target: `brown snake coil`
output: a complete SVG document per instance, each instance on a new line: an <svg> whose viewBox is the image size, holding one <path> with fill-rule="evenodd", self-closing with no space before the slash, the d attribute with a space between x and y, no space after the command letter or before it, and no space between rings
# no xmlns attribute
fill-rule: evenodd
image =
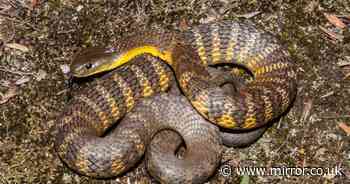
<svg viewBox="0 0 350 184"><path fill-rule="evenodd" d="M294 65L290 60L288 53L272 36L246 23L222 21L217 23L205 24L196 27L181 35L172 33L140 35L122 42L116 47L118 52L101 56L111 56L111 59L123 58L128 51L143 45L153 45L163 51L170 51L173 60L166 61L174 71L182 91L199 113L209 120L223 127L238 130L244 130L260 127L283 113L291 103L296 94L296 75L294 69ZM173 79L171 71L162 62L146 62L144 58L135 58L132 63L119 68L96 82L91 87L84 90L70 102L58 120L58 124L55 145L60 158L72 168L83 174L98 177L108 177L122 173L131 167L137 162L143 153L148 142L138 138L138 135L129 128L122 131L117 129L111 136L105 134L111 127L137 104L139 99L143 97L148 97L162 91L167 91ZM206 69L208 65L223 64L227 63L239 65L248 70L254 76L254 80L248 82L233 95L229 95L217 85ZM88 57L83 63L78 62L73 65L73 71L86 66L92 66ZM206 153L202 156L211 158L216 156ZM169 174L159 178L166 178L175 175ZM203 176L193 181L204 181ZM186 178L184 174L174 176L182 178ZM216 161L212 161L210 166L214 166ZM208 133L202 135L209 136L208 131L203 131ZM208 143L200 142L201 146ZM142 129L141 134L147 131ZM157 167L153 165L151 169Z"/></svg>

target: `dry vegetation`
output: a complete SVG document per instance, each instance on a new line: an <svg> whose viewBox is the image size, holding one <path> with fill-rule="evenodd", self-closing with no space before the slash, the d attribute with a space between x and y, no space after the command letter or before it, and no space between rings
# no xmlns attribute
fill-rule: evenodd
<svg viewBox="0 0 350 184"><path fill-rule="evenodd" d="M278 122L254 145L243 149L227 149L222 161L233 166L285 167L316 167L331 168L338 166L342 168L343 176L328 175L324 176L250 176L251 183L346 183L350 181L350 138L346 131L350 125L350 33L350 26L341 29L334 26L325 18L324 13L350 16L350 2L340 0L291 0L283 1L253 0L185 1L146 0L126 1L120 0L106 1L92 0L88 1L50 0L44 1L26 0L0 0L0 183L154 183L149 178L142 164L136 169L119 178L107 181L90 179L76 174L65 167L56 156L52 146L52 138L50 134L55 118L63 108L66 102L65 82L67 78L61 70L62 66L69 63L74 53L82 48L96 45L111 46L121 37L149 26L175 28L184 20L191 25L221 19L248 19L279 37L287 45L297 65L299 82L298 96L291 111ZM238 183L243 179L235 175L226 178L217 173L208 183Z"/></svg>

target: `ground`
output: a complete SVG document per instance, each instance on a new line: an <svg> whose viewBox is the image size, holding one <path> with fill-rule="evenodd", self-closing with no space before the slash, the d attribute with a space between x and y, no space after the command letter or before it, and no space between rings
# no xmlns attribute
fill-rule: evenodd
<svg viewBox="0 0 350 184"><path fill-rule="evenodd" d="M350 2L340 0L295 0L259 1L255 0L233 1L226 0L212 1L168 1L160 0L116 1L75 1L61 0L33 1L5 0L0 2L0 158L0 183L155 183L149 177L142 163L135 169L120 177L110 180L96 180L78 175L65 167L57 157L53 148L51 133L57 117L67 101L66 75L64 73L64 66L70 63L75 53L84 47L95 46L111 46L121 38L139 29L160 26L175 29L184 22L190 25L223 19L233 20L247 19L275 35L287 45L298 70L298 95L289 113L273 125L264 136L251 146L238 149L226 148L222 162L233 167L243 166L270 167L313 167L332 168L337 167L342 169L342 176L329 175L317 176L259 176L239 177L236 173L224 177L219 171L207 183L244 183L248 180L252 183L350 183L350 137L345 128L350 125L350 80L348 67L350 60L350 27L336 28L325 17L325 13L350 16ZM336 38L325 33L325 29L336 33Z"/></svg>

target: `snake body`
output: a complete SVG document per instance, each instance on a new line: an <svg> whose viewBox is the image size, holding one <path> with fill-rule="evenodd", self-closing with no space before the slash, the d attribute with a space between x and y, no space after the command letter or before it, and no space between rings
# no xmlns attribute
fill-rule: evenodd
<svg viewBox="0 0 350 184"><path fill-rule="evenodd" d="M183 171L185 175L174 174L165 178L159 175L158 179L167 183L202 183L214 172L220 160L221 152L221 142L219 130L216 126L208 122L195 111L183 96L162 94L143 100L122 120L119 125L105 136L105 132L118 120L115 111L110 100L118 98L123 89L119 86L121 78L131 82L136 82L136 76L130 68L137 68L141 71L150 69L141 67L151 59L157 59L140 57L130 66L122 67L94 82L91 86L86 88L78 95L74 96L70 103L59 118L57 124L57 131L55 135L55 147L60 157L69 167L82 174L99 178L111 177L123 173L135 165L143 155L146 148L154 135L161 130L168 129L176 131L180 136L170 136L176 140L184 140L188 148L184 159L175 159L168 171L175 173L179 169ZM163 89L167 89L173 80L169 67L162 63L154 61L152 67L156 67L165 73L144 73L149 79L160 80L163 75L169 77ZM207 162L199 163L198 160L206 158ZM143 90L143 88L132 88L132 91ZM96 95L95 91L101 91L100 95ZM118 108L127 111L127 105L123 108ZM160 86L153 86L154 90ZM197 163L195 164L183 164L185 163Z"/></svg>
<svg viewBox="0 0 350 184"><path fill-rule="evenodd" d="M195 109L207 119L221 127L240 130L259 127L279 116L289 107L296 94L296 75L294 65L286 49L271 35L247 23L227 21L221 21L197 26L183 33L164 31L154 32L150 31L143 34L138 34L125 40L121 40L115 47L116 52L111 54L111 59L100 62L94 62L90 63L85 60L76 60L71 67L74 75L78 77L86 76L116 68L128 62L134 57L144 54L150 54L160 58L171 66L175 74L180 87ZM249 82L235 95L224 94L222 89L212 79L207 69L208 65L231 64L239 65L246 69L253 75L254 79ZM152 83L144 79L139 78L144 88L148 88Z"/></svg>
<svg viewBox="0 0 350 184"><path fill-rule="evenodd" d="M111 136L106 135L114 124L134 108L141 98L153 96L160 92L167 91L174 80L172 71L163 62L155 62L154 58L143 59L137 56L148 54L158 57L171 67L183 92L194 108L206 119L222 127L234 130L247 130L260 127L283 113L291 103L296 94L296 76L293 64L289 57L288 53L273 36L246 23L222 21L215 23L200 25L181 34L162 30L157 32L151 31L122 40L116 45L115 50L91 55L87 53L79 55L74 61L71 66L73 74L78 77L87 76L117 68L74 97L59 117L55 137L55 147L60 157L68 166L85 175L96 177L110 177L124 172L137 162L142 155L151 137L145 127L140 129L132 125L129 120L122 120L121 127L113 131ZM219 141L215 134L199 126L194 132L200 132L200 136L207 137L209 141L197 141L199 151L203 151L203 156L188 157L189 159L173 168L156 161L160 159L159 149L153 146L149 155L149 169L160 181L188 181L201 182L210 175L209 173L216 163L217 152L213 151L206 152L205 144L212 145L217 145ZM241 66L249 71L255 79L248 82L233 95L230 95L218 86L217 81L213 81L207 68L217 64L233 64ZM176 173L177 168L190 168L184 169L198 178L174 180L171 178L189 178L185 173ZM195 167L195 161L201 158L210 158L206 167L201 166ZM139 116L138 120L145 123L146 119L159 122L145 113L143 117ZM168 147L165 152L177 146L173 144L162 144L157 147ZM164 120L162 115L170 113L156 111L155 117ZM173 124L184 125L178 119L166 126L178 126ZM161 123L154 123L156 127L153 131L165 128ZM189 130L181 129L185 132L174 129L182 136ZM182 113L189 110L191 117L195 114L185 107ZM175 156L170 154L167 160L173 160ZM155 106L160 106L163 104L156 104L149 102ZM195 139L189 135L188 140ZM140 105L146 110L146 105ZM235 140L231 137L225 140Z"/></svg>
<svg viewBox="0 0 350 184"><path fill-rule="evenodd" d="M169 84L173 78L169 69L165 64L157 62L151 62L155 64L147 67L140 67L145 64L141 61L126 67L122 67L114 72L104 77L100 80L94 81L91 86L81 90L79 94L74 96L58 118L55 136L55 147L57 152L60 157L68 166L82 174L97 177L108 177L120 174L137 162L139 158L138 155L142 156L145 148L142 141L134 142L140 140L132 133L125 132L112 134L116 136L108 136L101 138L109 128L119 120L122 115L131 110L135 103L134 99L148 96L150 91L156 92L161 90L165 91L169 88ZM134 71L144 71L144 77L151 81L155 81L151 89L144 89L140 84Z"/></svg>

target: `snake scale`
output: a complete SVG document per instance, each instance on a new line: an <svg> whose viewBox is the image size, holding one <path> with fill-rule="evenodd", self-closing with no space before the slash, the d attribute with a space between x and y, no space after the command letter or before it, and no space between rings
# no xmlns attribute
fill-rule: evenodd
<svg viewBox="0 0 350 184"><path fill-rule="evenodd" d="M71 66L73 74L77 77L83 77L118 68L97 81L93 87L87 88L71 100L58 120L55 138L55 147L61 159L70 167L85 175L100 177L107 177L122 173L139 160L152 136L144 137L147 128L139 129L138 133L132 132L136 127L128 128L134 124L127 115L120 123L121 128L114 129L111 136L106 135L114 124L136 105L134 113L138 114L138 103L140 98L153 96L159 92L167 91L173 81L172 71L167 66L160 62L147 62L138 56L148 54L158 57L170 66L174 73L181 89L191 104L204 118L221 127L236 130L247 130L261 127L284 112L295 98L296 92L296 75L294 66L286 49L272 36L248 23L225 21L199 25L181 33L161 30L146 32L120 41L115 47L115 51L102 53L97 56L86 53L75 59ZM233 95L229 95L220 87L207 70L208 66L219 64L233 64L242 67L252 74L254 79L248 82ZM201 157L208 158L209 165L204 167L199 163L197 168L188 164L180 165L177 169L181 168L198 171L192 175L200 177L194 179L188 178L184 173L176 174L170 168L170 176L177 178L184 178L183 181L202 182L205 177L200 174L211 170L218 162L215 158L219 157L216 151L208 148ZM214 148L221 143L216 136L216 130L210 130L201 131L204 127L198 127L197 132L202 132L201 136L206 137L208 141L196 143L200 146L209 145ZM199 158L193 153L188 155L188 163ZM182 137L189 129L182 132L173 127ZM143 121L148 118L147 112L143 119L139 117L136 121ZM153 123L160 129L162 123ZM164 112L155 117L162 119ZM171 123L182 125L178 120ZM175 126L169 122L168 127ZM151 165L150 171L156 167ZM156 101L158 97L149 101ZM154 106L162 106L160 103ZM185 140L186 146L189 140ZM95 56L101 58L96 60ZM195 116L194 113L188 116Z"/></svg>

